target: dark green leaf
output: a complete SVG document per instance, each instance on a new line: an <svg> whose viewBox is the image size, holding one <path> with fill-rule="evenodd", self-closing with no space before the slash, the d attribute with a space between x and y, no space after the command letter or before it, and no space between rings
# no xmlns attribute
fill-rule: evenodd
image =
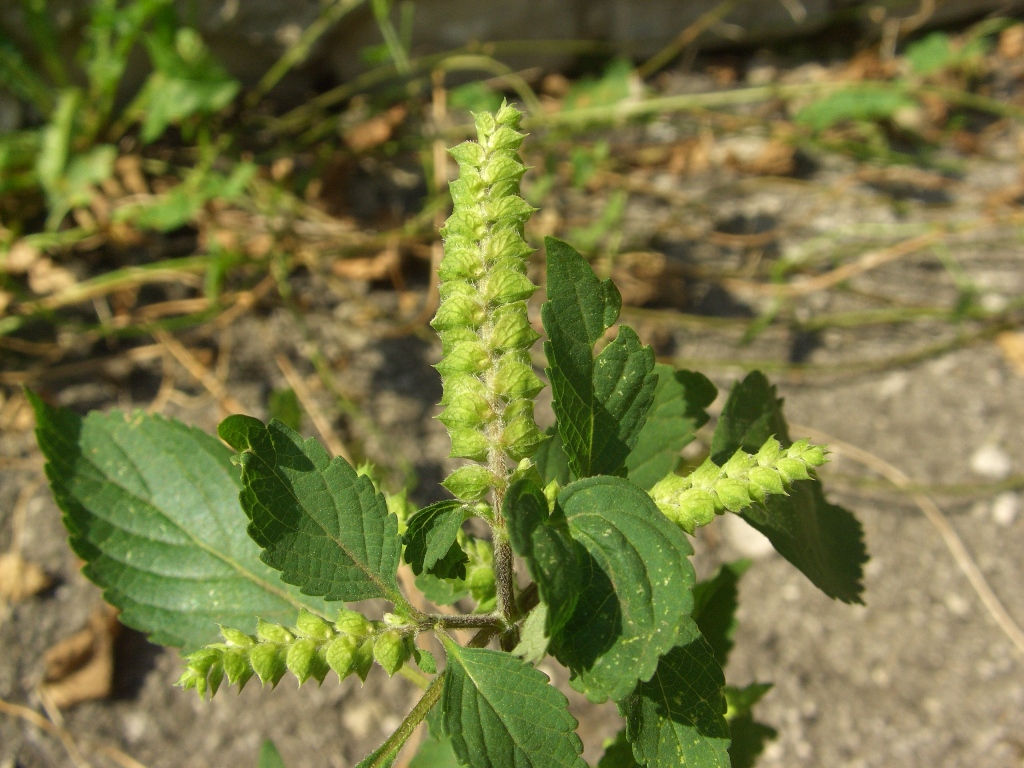
<svg viewBox="0 0 1024 768"><path fill-rule="evenodd" d="M733 563L723 565L712 579L700 582L693 589L694 605L692 616L701 632L712 648L716 659L720 666L724 668L733 645L732 640L736 627L735 612L737 607L738 587L739 579L752 563L748 560L740 560Z"/></svg>
<svg viewBox="0 0 1024 768"><path fill-rule="evenodd" d="M683 370L677 371L670 366L658 364L654 369L658 379L653 398L653 402L635 445L626 460L627 476L634 483L647 490L664 477L677 469L680 459L680 451L694 439L695 432L710 419L705 409L715 400L717 389L703 374Z"/></svg>
<svg viewBox="0 0 1024 768"><path fill-rule="evenodd" d="M340 456L332 460L316 439L305 439L278 421L265 425L251 417L235 415L222 422L218 431L223 440L241 453L243 491L240 496L242 507L250 518L249 535L265 550L260 559L282 572L283 581L300 586L304 593L319 595L331 600L352 601L382 597L396 603L403 602L397 584L396 575L400 552L397 517L389 513L383 496L375 490L370 478L360 475Z"/></svg>
<svg viewBox="0 0 1024 768"><path fill-rule="evenodd" d="M626 326L620 327L618 337L594 360L593 346L618 317L622 299L611 281L599 281L584 258L569 245L553 238L546 238L547 260L547 301L542 308L542 316L548 339L545 344L557 426L571 470L578 477L618 474L635 443L652 400L657 378L653 373L654 357L652 349L642 346L634 331Z"/></svg>
<svg viewBox="0 0 1024 768"><path fill-rule="evenodd" d="M587 768L581 757L582 743L574 731L578 721L569 714L567 699L550 684L544 674L512 655L494 650L464 648L445 638L444 642L448 657L447 676L441 704L444 728L459 759L473 768Z"/></svg>
<svg viewBox="0 0 1024 768"><path fill-rule="evenodd" d="M726 686L725 693L729 709L727 716L729 723L732 742L729 749L729 753L733 768L754 768L758 756L763 752L766 742L778 736L775 729L754 720L751 714L751 709L772 686L768 684L753 683L742 689Z"/></svg>
<svg viewBox="0 0 1024 768"><path fill-rule="evenodd" d="M693 570L688 557L693 551L684 533L662 515L646 492L622 478L598 477L577 481L561 491L556 505L567 520L571 536L588 552L582 563L583 589L572 617L553 642L553 653L575 674L571 684L596 702L610 697L618 701L633 691L638 680L650 680L660 656L675 645L679 625L692 609Z"/></svg>
<svg viewBox="0 0 1024 768"><path fill-rule="evenodd" d="M627 739L627 729L622 729L611 743L606 743L605 752L596 768L641 768L640 764L636 762L631 746Z"/></svg>
<svg viewBox="0 0 1024 768"><path fill-rule="evenodd" d="M263 742L258 758L257 764L257 768L286 768L284 761L276 747L272 741L268 739Z"/></svg>
<svg viewBox="0 0 1024 768"><path fill-rule="evenodd" d="M448 577L465 578L468 558L457 543L457 537L463 521L463 503L456 500L445 500L430 505L416 512L409 520L408 527L404 537L405 547L404 560L411 565L414 574L419 575L425 571L443 578ZM435 571L435 564L443 562L443 567Z"/></svg>
<svg viewBox="0 0 1024 768"><path fill-rule="evenodd" d="M768 537L778 552L800 570L828 596L850 603L862 603L862 565L867 559L860 522L847 510L826 501L820 480L797 481L791 486L788 496L768 496L765 504L748 507L740 514L744 519ZM775 389L760 372L755 371L734 386L717 425L712 444L712 455L716 463L722 464L738 447L754 454L770 436L775 436L785 448L791 444L782 409L782 400L777 398Z"/></svg>
<svg viewBox="0 0 1024 768"><path fill-rule="evenodd" d="M27 393L36 415L38 444L47 460L46 472L70 536L71 547L86 563L83 573L103 589L105 599L122 610L120 621L149 635L152 642L193 650L219 639L218 624L254 632L256 615L276 623L292 623L300 606L332 618L338 608L282 584L278 574L259 560L259 549L244 532L246 519L238 500L240 485L237 468L230 465L231 451L215 438L177 422L143 414L91 413L84 419L67 410L50 408L32 392Z"/></svg>
<svg viewBox="0 0 1024 768"><path fill-rule="evenodd" d="M550 426L545 433L551 437L542 444L532 458L545 485L554 480L561 486L568 485L573 479L566 455L562 444L562 440L557 430L557 426Z"/></svg>
<svg viewBox="0 0 1024 768"><path fill-rule="evenodd" d="M280 421L293 430L299 431L301 426L303 411L297 395L294 390L287 388L285 389L276 389L270 392L268 399L268 411L271 418Z"/></svg>
<svg viewBox="0 0 1024 768"><path fill-rule="evenodd" d="M571 537L564 518L557 509L554 515L549 515L548 503L542 491L531 480L523 479L513 484L504 497L503 511L514 551L524 559L531 576L537 584L542 601L548 606L546 633L553 636L571 617L582 589L579 546Z"/></svg>
<svg viewBox="0 0 1024 768"><path fill-rule="evenodd" d="M647 682L641 683L622 707L635 756L641 764L658 767L695 766L702 768L729 768L729 728L725 716L727 706L724 691L724 676L711 648L692 621L686 620L681 630L678 645L661 659L654 676Z"/></svg>

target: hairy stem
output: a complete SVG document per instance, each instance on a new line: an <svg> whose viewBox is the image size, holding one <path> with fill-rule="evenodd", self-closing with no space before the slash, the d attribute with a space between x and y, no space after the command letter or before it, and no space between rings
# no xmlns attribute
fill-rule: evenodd
<svg viewBox="0 0 1024 768"><path fill-rule="evenodd" d="M446 673L442 672L431 683L419 701L392 735L384 743L373 760L367 764L367 768L383 768L392 764L395 756L440 698L444 689L444 680Z"/></svg>

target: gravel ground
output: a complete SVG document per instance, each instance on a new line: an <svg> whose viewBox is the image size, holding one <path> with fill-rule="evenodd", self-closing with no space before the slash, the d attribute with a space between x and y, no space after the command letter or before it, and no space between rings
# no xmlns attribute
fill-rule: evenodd
<svg viewBox="0 0 1024 768"><path fill-rule="evenodd" d="M824 156L798 178L764 178L721 167L684 178L646 169L627 175L632 192L622 226L622 252L663 252L674 290L624 314L665 360L707 371L723 391L754 361L765 362L785 399L788 418L875 453L923 485L941 485L940 505L1011 616L1024 623L1022 492L997 482L1024 473L1024 378L977 321L933 321L797 331L779 322L744 345L735 320L759 314L770 303L741 278L725 283L700 278L702 269L735 269L817 248L826 255L864 252L919 233L936 223L961 222L965 232L855 277L842 288L798 295L794 312L808 316L884 306L952 305L957 291L953 258L993 309L1024 292L1018 221L985 216L992 193L1016 182L1020 138L1009 128L997 134L937 198L919 183L867 176L849 161ZM776 686L757 709L757 718L780 732L761 759L762 766L1011 768L1024 765L1024 659L989 616L934 528L911 503L841 452L822 474L834 497L863 521L869 553L864 607L831 602L735 518L718 520L697 539L697 569L704 574L741 555L756 561L742 581L738 640L726 673L731 682L772 681ZM290 768L352 765L389 733L413 702L412 686L374 671L362 689L350 679L297 692L290 677L272 692L252 685L206 703L172 686L181 670L176 654L150 646L139 634L125 630L117 641L114 696L65 711L65 726L98 766L118 765L89 745L111 744L151 768L253 765L262 739L273 738ZM413 280L404 296L375 285L349 284L340 292L311 276L298 276L295 291L305 302L305 330L287 310L268 304L238 321L232 329L227 383L233 397L262 417L269 389L285 385L273 356L285 353L306 375L305 344L316 344L359 416L337 418L338 433L399 478L415 472L423 485L414 497L423 504L439 497L436 484L450 468L445 431L436 421L438 345L422 334L394 335L394 318L422 301L426 286ZM0 627L0 698L32 706L45 650L82 626L101 599L65 545L58 510L42 485L27 412L15 413L18 390L7 386L7 425L0 438L0 552L11 546L11 515L19 496L26 518L23 554L56 578L51 589L9 608ZM147 406L157 394L162 375L160 359L46 380L41 389L73 409ZM0 717L0 767L70 766L60 741L18 718ZM181 370L175 371L178 394L162 411L210 430L221 416L215 402ZM614 709L574 701L590 762L597 761L603 740L619 728ZM562 230L591 216L603 197L598 193L565 193L556 207ZM227 350L225 336L183 335L186 344ZM754 235L778 232L758 246L708 234ZM336 402L321 387L312 394L326 413L337 414ZM639 128L621 134L621 146L640 145L649 137ZM699 326L672 318L675 307L709 320ZM667 121L656 130L681 132L685 129ZM971 486L973 493L954 494L949 486ZM949 350L917 351L947 342Z"/></svg>

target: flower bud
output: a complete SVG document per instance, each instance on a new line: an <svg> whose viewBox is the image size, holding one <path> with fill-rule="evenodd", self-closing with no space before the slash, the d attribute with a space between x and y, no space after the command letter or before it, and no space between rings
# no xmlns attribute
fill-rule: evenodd
<svg viewBox="0 0 1024 768"><path fill-rule="evenodd" d="M486 316L485 308L482 303L478 300L466 295L454 295L441 303L431 324L437 331L445 331L457 328L480 328Z"/></svg>
<svg viewBox="0 0 1024 768"><path fill-rule="evenodd" d="M435 367L443 376L457 373L480 374L486 371L491 365L491 357L481 340L477 337L470 341L461 342L453 346L451 350Z"/></svg>
<svg viewBox="0 0 1024 768"><path fill-rule="evenodd" d="M374 637L367 637L356 649L353 654L352 669L360 678L364 683L372 666L374 659L373 649L374 647Z"/></svg>
<svg viewBox="0 0 1024 768"><path fill-rule="evenodd" d="M723 478L714 484L714 491L723 506L730 511L737 512L751 504L751 498L747 489L747 484L739 480L728 478Z"/></svg>
<svg viewBox="0 0 1024 768"><path fill-rule="evenodd" d="M520 197L516 195L509 195L504 197L496 197L485 203L485 217L496 222L507 222L514 225L517 229L523 225L537 209L527 203ZM524 170L521 165L515 163L517 174L515 178L516 183ZM501 169L502 173L507 173L507 169Z"/></svg>
<svg viewBox="0 0 1024 768"><path fill-rule="evenodd" d="M338 632L348 635L356 639L362 639L369 635L372 631L372 627L371 622L360 613L349 609L341 609L334 625Z"/></svg>
<svg viewBox="0 0 1024 768"><path fill-rule="evenodd" d="M479 143L471 141L466 141L448 150L460 167L469 167L473 168L478 167L483 163L486 157L486 151Z"/></svg>
<svg viewBox="0 0 1024 768"><path fill-rule="evenodd" d="M287 648L273 643L261 643L249 649L249 660L252 668L263 684L271 683L272 687L276 686L287 670L286 660Z"/></svg>
<svg viewBox="0 0 1024 768"><path fill-rule="evenodd" d="M411 655L411 651L405 635L398 630L394 629L383 632L376 640L373 647L373 656L384 670L388 673L389 677L394 675Z"/></svg>
<svg viewBox="0 0 1024 768"><path fill-rule="evenodd" d="M502 229L496 231L492 231L483 244L483 255L486 262L501 268L517 268L525 273L525 260L533 251L517 229Z"/></svg>
<svg viewBox="0 0 1024 768"><path fill-rule="evenodd" d="M497 126L496 117L488 112L473 113L475 124L477 131L480 144L490 150L487 140L494 133Z"/></svg>
<svg viewBox="0 0 1024 768"><path fill-rule="evenodd" d="M506 304L528 299L538 289L523 273L509 269L502 269L491 272L485 279L482 292L485 300L495 304Z"/></svg>
<svg viewBox="0 0 1024 768"><path fill-rule="evenodd" d="M697 488L692 488L680 494L676 503L670 506L659 505L660 509L667 517L685 530L692 536L697 528L707 524L716 516L716 499L711 493Z"/></svg>
<svg viewBox="0 0 1024 768"><path fill-rule="evenodd" d="M353 635L339 635L326 646L324 653L325 662L338 676L340 682L352 671L354 655L359 644L358 640Z"/></svg>
<svg viewBox="0 0 1024 768"><path fill-rule="evenodd" d="M469 248L460 248L448 247L439 266L438 276L442 282L457 279L467 279L474 280L484 276L484 264L478 253Z"/></svg>
<svg viewBox="0 0 1024 768"><path fill-rule="evenodd" d="M444 388L441 403L443 405L450 405L467 398L482 398L486 400L487 390L483 381L475 375L454 373L447 376L443 383Z"/></svg>
<svg viewBox="0 0 1024 768"><path fill-rule="evenodd" d="M527 315L525 302L519 302L502 307L494 313L494 324L486 341L489 348L498 352L515 349L528 349L540 336L531 326Z"/></svg>
<svg viewBox="0 0 1024 768"><path fill-rule="evenodd" d="M273 643L286 644L290 643L294 640L294 636L283 626L263 621L262 619L258 619L257 624L257 636L260 640Z"/></svg>
<svg viewBox="0 0 1024 768"><path fill-rule="evenodd" d="M491 137L489 143L492 151L500 151L502 150L515 151L519 149L526 136L510 127L503 126L498 128Z"/></svg>
<svg viewBox="0 0 1024 768"><path fill-rule="evenodd" d="M722 467L722 470L728 478L734 478L744 475L747 471L755 465L755 458L745 453L742 449L738 449Z"/></svg>
<svg viewBox="0 0 1024 768"><path fill-rule="evenodd" d="M493 384L496 395L508 401L516 399L532 399L540 392L544 385L534 372L531 364L522 361L513 354L505 354L499 362Z"/></svg>
<svg viewBox="0 0 1024 768"><path fill-rule="evenodd" d="M760 448L755 457L757 464L763 467L772 466L781 454L782 450L781 444L774 437L770 437Z"/></svg>
<svg viewBox="0 0 1024 768"><path fill-rule="evenodd" d="M779 473L786 483L792 483L798 480L809 479L809 475L806 465L801 459L784 457L777 460L776 465Z"/></svg>
<svg viewBox="0 0 1024 768"><path fill-rule="evenodd" d="M313 639L306 638L295 641L288 649L286 659L286 666L298 680L301 685L312 676L322 682L327 670L327 666L320 658L317 652L318 648L317 644Z"/></svg>
<svg viewBox="0 0 1024 768"><path fill-rule="evenodd" d="M442 483L456 498L466 501L475 501L482 500L493 486L496 479L491 471L483 466L474 464L461 467L455 471Z"/></svg>
<svg viewBox="0 0 1024 768"><path fill-rule="evenodd" d="M247 649L235 647L224 650L221 660L229 684L238 684L240 691L248 681L253 676L254 672L250 664Z"/></svg>
<svg viewBox="0 0 1024 768"><path fill-rule="evenodd" d="M487 456L489 445L486 435L476 429L460 426L456 427L449 427L449 433L452 445L451 453L448 455L452 458L464 458L476 461L484 461Z"/></svg>
<svg viewBox="0 0 1024 768"><path fill-rule="evenodd" d="M321 642L332 637L334 633L329 623L322 618L312 613L305 609L301 609L296 622L296 629L298 634L303 637L310 638Z"/></svg>
<svg viewBox="0 0 1024 768"><path fill-rule="evenodd" d="M754 493L754 488L760 489L760 494L757 499L763 502L765 494L770 494L781 495L786 493L782 479L779 474L775 469L768 467L755 467L750 470L749 477L752 486L751 490L752 496Z"/></svg>
<svg viewBox="0 0 1024 768"><path fill-rule="evenodd" d="M453 400L437 418L450 429L454 427L466 427L479 428L493 419L495 415L486 400L468 395Z"/></svg>
<svg viewBox="0 0 1024 768"><path fill-rule="evenodd" d="M254 638L237 629L221 626L220 631L221 635L229 645L244 648L252 647L255 643Z"/></svg>

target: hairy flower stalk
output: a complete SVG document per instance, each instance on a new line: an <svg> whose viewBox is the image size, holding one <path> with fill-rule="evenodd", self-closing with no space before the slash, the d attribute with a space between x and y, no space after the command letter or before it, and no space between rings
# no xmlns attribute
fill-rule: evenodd
<svg viewBox="0 0 1024 768"><path fill-rule="evenodd" d="M755 456L739 449L721 468L709 458L689 476L669 475L653 486L650 493L660 510L670 519L691 534L699 527L707 524L717 515L727 511L738 512L756 502L763 502L768 494L786 494L785 487L798 480L810 478L809 469L826 464L827 449L810 443L805 439L798 440L785 450L775 438L769 438Z"/></svg>
<svg viewBox="0 0 1024 768"><path fill-rule="evenodd" d="M525 136L517 131L522 113L506 104L494 115L482 113L475 116L479 141L467 141L450 150L460 167L460 178L451 184L454 211L441 231L444 241L444 257L440 266L440 305L431 325L441 334L443 360L436 366L442 377L444 412L438 417L448 429L452 443L451 456L476 461L454 471L443 484L458 498L466 502L479 501L490 495L495 519L495 560L500 609L508 616L511 609L511 558L500 515L502 499L509 483L512 463L530 456L544 438L534 422L534 398L544 385L533 372L528 350L539 337L529 324L526 301L538 288L526 277L526 259L532 251L524 239L524 226L534 209L519 196L520 181L526 169L517 152Z"/></svg>

